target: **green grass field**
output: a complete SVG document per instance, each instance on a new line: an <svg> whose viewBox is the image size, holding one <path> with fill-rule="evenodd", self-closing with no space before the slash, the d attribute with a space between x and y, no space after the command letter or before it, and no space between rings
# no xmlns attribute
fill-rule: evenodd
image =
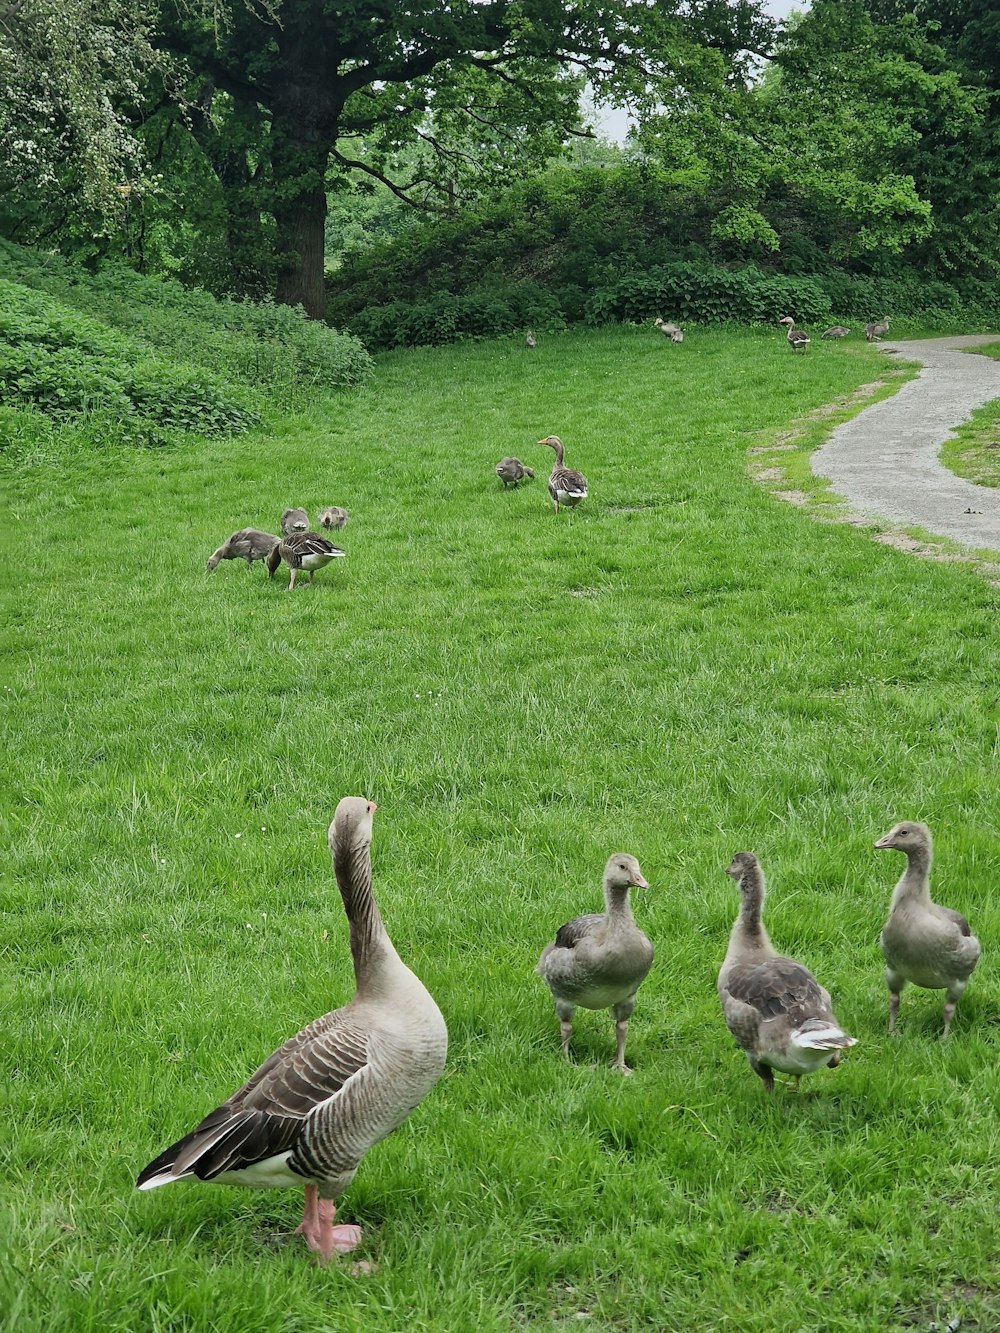
<svg viewBox="0 0 1000 1333"><path fill-rule="evenodd" d="M1000 402L990 402L981 408L959 427L954 438L946 442L942 450L941 457L946 466L958 475L978 484L993 487L1000 487ZM1000 359L1000 345L976 349L981 354Z"/></svg>
<svg viewBox="0 0 1000 1333"><path fill-rule="evenodd" d="M235 441L41 461L4 476L13 536L5 556L7 792L3 802L3 1184L0 1193L0 1310L15 1333L327 1333L533 1329L801 1331L923 1329L961 1314L964 1329L1000 1326L1000 1034L997 759L1000 748L1000 594L967 566L918 561L780 503L747 475L747 448L886 371L875 350L817 345L793 359L779 334L692 331L680 348L639 329L546 338L535 352L493 343L384 357L374 383ZM146 1195L132 1190L137 1170L231 1091L284 1037L351 994L347 932L324 838L336 802L347 792L375 798L375 888L394 943L439 1000L452 1034L446 1075L406 1125L367 1157L339 1213L364 1225L371 1275L353 1276L347 1260L321 1271L296 1236L300 1195L180 1184ZM816 970L858 1044L842 1065L768 1099L723 1025L714 983L737 901L723 868L737 849L756 850L772 884L767 917L774 943ZM565 918L598 908L603 861L616 849L635 853L652 887L635 908L658 953L629 1030L630 1080L614 1074L611 1016L580 1013L571 1066L561 1060L552 1001L531 968ZM927 819L937 834L936 894L968 915L985 948L946 1045L937 1041L943 995L907 990L893 1041L876 938L903 860L870 845L900 817ZM298 591L234 562L207 576L204 559L236 527L274 528L285 505L349 507L343 559ZM551 453L533 442L553 431L591 483L591 500L556 519L544 491ZM503 494L491 469L508 452L539 469L536 482Z"/></svg>

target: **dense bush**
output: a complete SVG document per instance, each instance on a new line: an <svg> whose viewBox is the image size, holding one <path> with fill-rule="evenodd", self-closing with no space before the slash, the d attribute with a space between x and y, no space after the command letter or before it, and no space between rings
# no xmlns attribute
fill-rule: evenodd
<svg viewBox="0 0 1000 1333"><path fill-rule="evenodd" d="M698 323L772 321L786 313L805 324L835 318L867 322L888 313L949 327L1000 324L1000 286L983 280L956 279L953 284L926 281L904 268L882 276L838 269L824 250L800 236L791 238L786 249L761 258L756 266L724 263L712 235L712 201L672 184L647 163L607 168L556 169L511 189L495 201L458 217L409 227L403 234L348 257L330 284L329 318L358 332L372 347L446 341L580 321L646 320L656 315Z"/></svg>
<svg viewBox="0 0 1000 1333"><path fill-rule="evenodd" d="M245 429L257 419L252 409L211 371L143 354L132 341L38 292L0 278L0 403L18 407L29 406L63 419L99 411L114 416L141 418L155 428L177 428L207 434L229 433Z"/></svg>
<svg viewBox="0 0 1000 1333"><path fill-rule="evenodd" d="M45 255L0 241L0 272L6 278L48 294L157 351L185 359L229 379L237 379L256 388L336 387L356 385L371 373L371 359L357 338L306 318L301 310L274 304L217 300L201 290L186 289L174 280L142 276L124 267L109 265L92 276L55 255Z"/></svg>

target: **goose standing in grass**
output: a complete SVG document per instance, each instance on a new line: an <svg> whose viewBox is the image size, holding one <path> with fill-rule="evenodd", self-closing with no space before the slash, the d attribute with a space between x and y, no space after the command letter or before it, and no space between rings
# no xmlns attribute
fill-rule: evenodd
<svg viewBox="0 0 1000 1333"><path fill-rule="evenodd" d="M561 503L573 508L588 497L588 486L586 478L580 472L564 467L564 447L560 437L552 435L541 440L537 443L551 448L555 451L555 461L548 482L548 489L554 505L557 514Z"/></svg>
<svg viewBox="0 0 1000 1333"><path fill-rule="evenodd" d="M889 1033L894 1033L901 992L907 982L929 989L947 990L942 1038L947 1037L955 1008L980 957L980 945L965 918L959 912L935 904L930 897L930 873L932 861L932 840L929 828L923 823L902 821L874 844L875 849L896 849L906 854L907 867L893 891L889 916L881 934L881 947L886 963L886 979L889 990Z"/></svg>
<svg viewBox="0 0 1000 1333"><path fill-rule="evenodd" d="M272 578L283 558L291 570L289 591L294 589L298 572L303 570L309 573L309 582L313 583L316 571L324 567L333 560L345 556L346 552L333 544L321 534L310 532L296 532L284 538L272 549L267 558L268 574Z"/></svg>
<svg viewBox="0 0 1000 1333"><path fill-rule="evenodd" d="M533 333L529 331L526 335L525 340L525 347L528 349L534 349L537 345L537 341Z"/></svg>
<svg viewBox="0 0 1000 1333"><path fill-rule="evenodd" d="M318 518L318 525L326 530L342 529L348 520L349 514L347 510L337 506L329 506L320 511Z"/></svg>
<svg viewBox="0 0 1000 1333"><path fill-rule="evenodd" d="M509 486L517 487L525 477L534 479L534 470L526 466L517 458L508 456L504 458L496 465L495 470L505 489Z"/></svg>
<svg viewBox="0 0 1000 1333"><path fill-rule="evenodd" d="M682 328L674 323L664 321L658 317L653 322L663 335L669 337L672 342L678 343L683 342L684 332Z"/></svg>
<svg viewBox="0 0 1000 1333"><path fill-rule="evenodd" d="M839 340L849 335L850 329L843 326L833 326L822 333L821 337L825 339L832 339Z"/></svg>
<svg viewBox="0 0 1000 1333"><path fill-rule="evenodd" d="M305 1211L298 1230L325 1264L334 1251L349 1252L361 1242L361 1228L334 1224L334 1202L349 1186L366 1152L403 1122L436 1083L445 1065L448 1030L436 1003L415 974L399 958L384 927L372 891L370 848L375 802L347 796L339 804L328 834L334 870L348 920L357 991L348 1003L309 1024L272 1054L245 1084L190 1132L151 1162L138 1176L137 1187L144 1191L182 1179L266 1187L305 1186Z"/></svg>
<svg viewBox="0 0 1000 1333"><path fill-rule="evenodd" d="M848 1035L836 1022L829 995L806 968L792 959L776 953L761 919L766 884L758 860L751 852L737 853L725 872L737 882L741 904L718 979L718 990L727 1027L746 1054L751 1067L761 1079L767 1092L773 1092L775 1070L794 1075L796 1088L802 1075L839 1063L841 1049L856 1045L856 1039Z"/></svg>
<svg viewBox="0 0 1000 1333"><path fill-rule="evenodd" d="M281 518L281 529L284 536L299 532L307 532L309 528L309 518L304 508L291 508L283 511Z"/></svg>
<svg viewBox="0 0 1000 1333"><path fill-rule="evenodd" d="M786 316L779 320L779 324L787 325L786 340L793 351L804 351L811 341L809 336L804 330L795 330L793 318Z"/></svg>
<svg viewBox="0 0 1000 1333"><path fill-rule="evenodd" d="M234 533L215 551L208 557L207 566L209 571L214 571L221 561L240 558L245 559L249 569L255 560L265 560L280 539L276 536L251 528L247 528Z"/></svg>
<svg viewBox="0 0 1000 1333"><path fill-rule="evenodd" d="M865 334L867 342L880 341L883 336L889 329L889 317L884 317L880 322L865 324Z"/></svg>
<svg viewBox="0 0 1000 1333"><path fill-rule="evenodd" d="M634 922L629 899L631 887L649 888L635 857L618 852L609 858L603 875L605 913L580 916L564 924L542 954L536 969L551 990L560 1024L563 1054L568 1058L574 1011L579 1006L592 1010L610 1008L615 1015L617 1052L614 1067L624 1074L632 1073L623 1060L629 1018L635 1007L637 989L650 970L654 955L651 943Z"/></svg>

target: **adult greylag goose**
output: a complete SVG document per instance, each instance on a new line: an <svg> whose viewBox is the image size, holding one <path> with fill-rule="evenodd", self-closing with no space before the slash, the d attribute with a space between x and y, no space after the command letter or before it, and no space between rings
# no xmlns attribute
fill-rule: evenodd
<svg viewBox="0 0 1000 1333"><path fill-rule="evenodd" d="M669 337L672 342L682 342L684 337L684 332L682 328L674 323L664 321L658 317L653 322L663 335Z"/></svg>
<svg viewBox="0 0 1000 1333"><path fill-rule="evenodd" d="M865 324L865 335L867 341L880 341L889 328L889 318L884 316L880 322Z"/></svg>
<svg viewBox="0 0 1000 1333"><path fill-rule="evenodd" d="M308 571L310 584L314 581L315 572L335 559L344 557L347 553L320 534L311 532L295 532L285 537L272 549L267 558L268 574L272 577L283 559L291 570L289 590L293 590L299 570Z"/></svg>
<svg viewBox="0 0 1000 1333"><path fill-rule="evenodd" d="M529 331L526 335L525 340L525 348L532 349L537 346L537 341L533 333Z"/></svg>
<svg viewBox="0 0 1000 1333"><path fill-rule="evenodd" d="M554 504L555 512L558 513L560 502L572 508L587 498L588 492L587 480L582 473L564 467L564 447L560 438L553 435L540 440L538 444L553 448L555 455L555 461L548 482L548 489Z"/></svg>
<svg viewBox="0 0 1000 1333"><path fill-rule="evenodd" d="M761 919L766 884L758 860L751 852L736 853L726 872L736 881L740 895L740 908L718 979L718 990L727 1027L746 1053L749 1063L769 1093L774 1091L774 1069L795 1076L796 1088L802 1075L839 1063L841 1050L857 1043L836 1022L829 995L802 964L776 953Z"/></svg>
<svg viewBox="0 0 1000 1333"><path fill-rule="evenodd" d="M281 524L282 534L286 536L298 532L306 532L309 528L309 518L304 508L291 508L283 511L281 518Z"/></svg>
<svg viewBox="0 0 1000 1333"><path fill-rule="evenodd" d="M495 466L495 472L500 479L505 489L509 486L517 487L524 478L534 478L534 470L524 465L517 457L505 457Z"/></svg>
<svg viewBox="0 0 1000 1333"><path fill-rule="evenodd" d="M795 330L794 321L791 317L784 317L777 322L787 325L786 340L793 351L805 350L811 341L809 335L802 330Z"/></svg>
<svg viewBox="0 0 1000 1333"><path fill-rule="evenodd" d="M893 892L888 920L882 930L880 942L886 965L886 979L889 990L889 1032L894 1033L901 991L907 982L929 989L947 990L942 1037L947 1037L955 1008L980 957L981 948L966 919L957 911L935 904L930 897L930 873L932 861L932 836L926 824L903 820L874 844L875 849L896 849L906 854L907 866Z"/></svg>
<svg viewBox="0 0 1000 1333"><path fill-rule="evenodd" d="M335 1201L349 1186L366 1152L400 1125L433 1087L445 1066L447 1027L435 1001L397 954L384 927L372 891L370 848L375 802L347 796L339 804L328 834L334 870L348 920L357 991L347 1004L310 1023L273 1053L243 1085L189 1133L154 1159L138 1176L137 1187L144 1191L182 1179L266 1187L305 1186L305 1210L299 1230L324 1264L334 1251L347 1252L359 1245L362 1230L356 1226L334 1226Z"/></svg>
<svg viewBox="0 0 1000 1333"><path fill-rule="evenodd" d="M318 525L327 530L343 528L348 520L349 514L347 510L337 506L329 506L320 511L318 518Z"/></svg>
<svg viewBox="0 0 1000 1333"><path fill-rule="evenodd" d="M623 1060L629 1018L635 1007L637 989L650 970L654 955L652 944L635 923L629 900L631 887L649 888L636 859L631 855L616 853L607 860L603 881L606 912L576 917L563 925L541 955L536 971L550 987L560 1025L563 1053L568 1059L574 1011L579 1006L592 1010L611 1008L616 1021L616 1058L613 1066L624 1074L632 1073Z"/></svg>
<svg viewBox="0 0 1000 1333"><path fill-rule="evenodd" d="M843 326L833 326L822 333L821 337L825 339L841 339L849 335L850 329Z"/></svg>
<svg viewBox="0 0 1000 1333"><path fill-rule="evenodd" d="M234 533L215 551L208 557L207 566L209 571L214 571L221 561L240 558L245 559L249 568L255 560L265 560L280 539L276 536L256 529L248 528Z"/></svg>

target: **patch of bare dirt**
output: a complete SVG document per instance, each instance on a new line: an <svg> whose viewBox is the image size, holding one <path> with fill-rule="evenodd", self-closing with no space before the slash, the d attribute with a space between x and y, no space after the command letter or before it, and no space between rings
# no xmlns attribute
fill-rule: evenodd
<svg viewBox="0 0 1000 1333"><path fill-rule="evenodd" d="M778 498L795 505L800 506L806 506L810 501L810 496L806 493L800 490L775 490L771 493Z"/></svg>
<svg viewBox="0 0 1000 1333"><path fill-rule="evenodd" d="M773 466L755 470L754 474L758 480L764 481L781 480L784 476L784 469L778 466Z"/></svg>

